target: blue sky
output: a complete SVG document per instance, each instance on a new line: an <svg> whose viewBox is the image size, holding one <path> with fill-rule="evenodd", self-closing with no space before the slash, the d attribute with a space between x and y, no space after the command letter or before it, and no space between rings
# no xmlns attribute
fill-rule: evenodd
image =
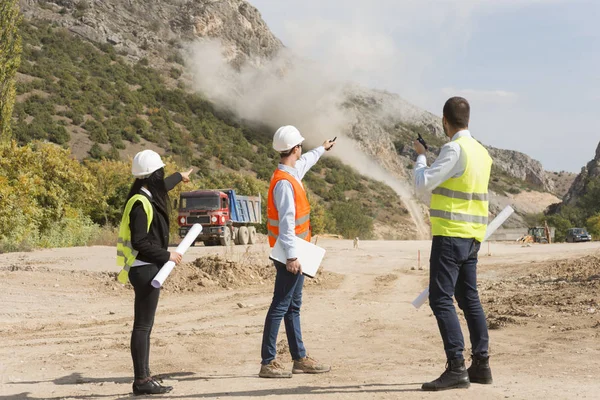
<svg viewBox="0 0 600 400"><path fill-rule="evenodd" d="M546 169L578 172L593 156L600 139L598 119L600 106L600 1L522 0L371 0L249 0L256 6L271 29L288 47L301 56L320 62L343 79L353 80L364 85L397 93L406 99L438 115L446 99L453 95L463 95L471 102L472 112L470 129L485 144L521 151L542 162Z"/></svg>

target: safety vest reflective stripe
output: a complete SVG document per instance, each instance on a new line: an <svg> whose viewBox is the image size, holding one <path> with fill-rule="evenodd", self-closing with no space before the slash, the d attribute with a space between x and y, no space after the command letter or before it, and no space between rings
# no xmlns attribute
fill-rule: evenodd
<svg viewBox="0 0 600 400"><path fill-rule="evenodd" d="M488 224L488 217L477 216L473 215L457 213L450 212L438 210L430 210L430 217L436 217L456 221L460 221L464 222L482 224Z"/></svg>
<svg viewBox="0 0 600 400"><path fill-rule="evenodd" d="M465 200L488 201L488 193L470 193L462 192L441 187L438 187L432 191L432 194L442 195L442 196L459 199Z"/></svg>
<svg viewBox="0 0 600 400"><path fill-rule="evenodd" d="M147 231L149 231L153 217L153 208L148 198L143 195L138 194L131 197L131 199L126 204L120 225L119 232L119 236L117 242L117 265L123 268L117 276L117 280L125 285L128 281L128 274L131 266L137 257L138 251L133 248L131 241L131 233L129 225L130 221L130 213L134 205L137 201L141 202L147 217Z"/></svg>
<svg viewBox="0 0 600 400"><path fill-rule="evenodd" d="M296 235L298 238L307 240L308 236L310 235L310 231L306 231L302 233Z"/></svg>
<svg viewBox="0 0 600 400"><path fill-rule="evenodd" d="M305 231L305 232L295 235L297 237L301 239L306 239L310 233L310 231ZM278 239L278 235L274 234L273 232L269 231L268 234L268 236L275 239L276 240Z"/></svg>
<svg viewBox="0 0 600 400"><path fill-rule="evenodd" d="M296 226L301 225L309 221L310 219L310 214L295 220L295 224ZM273 227L278 227L279 225L279 220L269 219L268 218L268 223Z"/></svg>

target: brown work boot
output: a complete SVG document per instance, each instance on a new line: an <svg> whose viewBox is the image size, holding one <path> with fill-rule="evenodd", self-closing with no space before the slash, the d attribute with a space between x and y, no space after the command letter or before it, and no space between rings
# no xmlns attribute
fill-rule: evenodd
<svg viewBox="0 0 600 400"><path fill-rule="evenodd" d="M284 366L276 360L272 360L269 364L261 365L261 369L259 373L259 377L264 378L292 378L292 373L285 370Z"/></svg>
<svg viewBox="0 0 600 400"><path fill-rule="evenodd" d="M294 361L292 372L295 374L305 373L314 374L324 373L328 372L332 369L329 365L321 364L316 360L308 356Z"/></svg>

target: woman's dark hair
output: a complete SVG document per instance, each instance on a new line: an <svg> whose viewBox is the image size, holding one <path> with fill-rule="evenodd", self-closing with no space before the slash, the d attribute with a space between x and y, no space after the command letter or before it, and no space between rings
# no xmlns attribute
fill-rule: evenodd
<svg viewBox="0 0 600 400"><path fill-rule="evenodd" d="M168 196L164 180L165 179L164 168L160 168L160 169L152 173L149 177L141 179L136 179L132 185L126 200L126 203L135 195L140 193L142 187L145 185L152 195L152 197L158 209L168 215L169 215L170 211Z"/></svg>

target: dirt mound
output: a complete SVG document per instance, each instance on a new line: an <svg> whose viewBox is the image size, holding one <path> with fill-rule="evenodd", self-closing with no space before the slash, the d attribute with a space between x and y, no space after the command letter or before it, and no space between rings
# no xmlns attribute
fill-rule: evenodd
<svg viewBox="0 0 600 400"><path fill-rule="evenodd" d="M391 273L390 274L382 275L376 277L375 279L375 283L377 286L381 286L385 287L392 286L399 278L398 274Z"/></svg>
<svg viewBox="0 0 600 400"><path fill-rule="evenodd" d="M244 254L242 255L235 255L231 258L227 258L217 255L212 255L198 258L194 262L180 265L175 268L165 283L164 289L175 293L186 292L193 292L215 288L223 288L228 289L252 285L260 285L273 282L275 277L275 269L272 263L254 254ZM313 279L305 278L305 286L333 287L338 285L342 280L342 276L331 272L322 271Z"/></svg>
<svg viewBox="0 0 600 400"><path fill-rule="evenodd" d="M210 288L231 288L263 283L269 279L273 274L273 266L264 262L259 264L255 260L247 259L240 261L227 259L217 255L211 255L196 259L194 262L180 265L175 268L165 283L164 288L169 291L176 292L193 292Z"/></svg>
<svg viewBox="0 0 600 400"><path fill-rule="evenodd" d="M563 330L568 330L594 326L597 321L600 310L600 256L595 255L569 260L563 260L546 263L528 265L529 274L509 279L491 282L482 285L482 300L488 314L488 322L490 329L497 329L512 324L523 324L536 319L540 322L547 321L553 326L558 326ZM579 322L571 321L568 317L576 317ZM590 318L579 318L585 316Z"/></svg>

